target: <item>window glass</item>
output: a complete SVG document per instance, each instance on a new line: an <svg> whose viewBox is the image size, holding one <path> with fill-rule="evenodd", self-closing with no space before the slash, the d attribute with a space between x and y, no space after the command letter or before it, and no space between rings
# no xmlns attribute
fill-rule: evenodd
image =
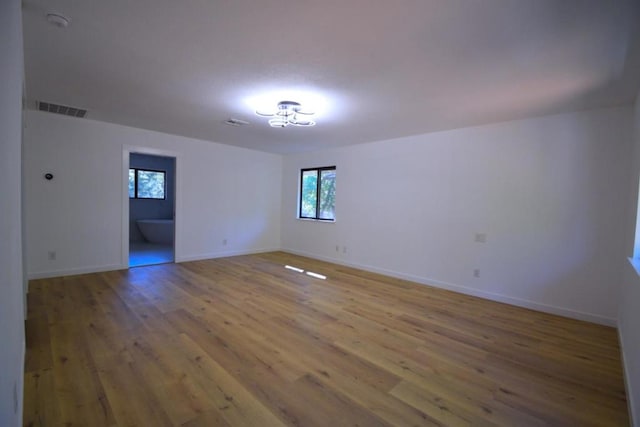
<svg viewBox="0 0 640 427"><path fill-rule="evenodd" d="M317 192L317 170L310 170L308 171L302 171L301 205L300 216L307 218L316 218Z"/></svg>
<svg viewBox="0 0 640 427"><path fill-rule="evenodd" d="M137 198L161 199L165 199L165 173L156 171L138 170L137 181Z"/></svg>
<svg viewBox="0 0 640 427"><path fill-rule="evenodd" d="M135 169L129 169L129 182L128 184L129 198L135 198Z"/></svg>
<svg viewBox="0 0 640 427"><path fill-rule="evenodd" d="M299 209L298 218L325 220L335 221L335 200L336 178L336 170L335 166L307 169L302 169L300 179Z"/></svg>
<svg viewBox="0 0 640 427"><path fill-rule="evenodd" d="M148 199L165 199L165 179L166 173L163 171L157 171L132 168L129 171L129 198Z"/></svg>
<svg viewBox="0 0 640 427"><path fill-rule="evenodd" d="M320 175L321 179L320 186L320 211L318 215L320 219L328 219L332 220L335 219L335 182L336 172L334 168L333 170L321 170Z"/></svg>

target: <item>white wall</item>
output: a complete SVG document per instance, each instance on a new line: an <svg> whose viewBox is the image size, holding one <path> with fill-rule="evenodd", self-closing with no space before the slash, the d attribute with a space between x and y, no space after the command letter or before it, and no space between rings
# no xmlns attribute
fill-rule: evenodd
<svg viewBox="0 0 640 427"><path fill-rule="evenodd" d="M459 291L546 311L608 324L615 324L624 257L625 209L630 163L632 109L628 107L580 112L474 127L285 157L283 174L282 243L285 250L342 263ZM322 223L296 219L299 168L337 165L336 223ZM486 243L474 243L475 233L486 233ZM480 269L480 278L473 278L474 269Z"/></svg>
<svg viewBox="0 0 640 427"><path fill-rule="evenodd" d="M22 397L25 341L24 340L24 317L21 230L21 137L23 74L23 62L21 4L19 0L0 1L0 74L0 145L0 225L0 426L18 426L22 424Z"/></svg>
<svg viewBox="0 0 640 427"><path fill-rule="evenodd" d="M627 236L635 236L635 242L627 243L628 255L632 255L631 248L634 248L633 252L635 268L632 264L627 264L624 269L624 276L619 299L620 303L618 317L618 328L623 356L627 390L627 397L635 426L640 426L640 249L640 233L634 233L636 227L640 229L640 224L636 225L636 216L638 212L638 186L640 175L640 92L636 100L634 122L634 132L633 165L629 183L631 188L628 206Z"/></svg>
<svg viewBox="0 0 640 427"><path fill-rule="evenodd" d="M123 147L142 147L174 153L177 157L176 244L176 260L181 261L276 249L280 247L280 212L282 160L279 156L198 140L89 120L32 111L27 114L25 134L25 187L27 232L28 272L30 277L42 277L123 268L123 247L123 209L128 200L125 192L128 163L123 162ZM54 180L46 181L42 176L49 171L54 174ZM48 251L56 251L56 261L48 260Z"/></svg>

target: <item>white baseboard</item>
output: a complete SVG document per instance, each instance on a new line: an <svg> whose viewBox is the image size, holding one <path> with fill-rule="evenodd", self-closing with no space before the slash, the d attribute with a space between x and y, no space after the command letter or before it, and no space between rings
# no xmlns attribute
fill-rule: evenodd
<svg viewBox="0 0 640 427"><path fill-rule="evenodd" d="M636 405L640 404L637 400L634 399L633 390L631 387L631 379L627 368L627 364L625 358L625 344L622 332L620 328L618 330L618 335L621 351L623 374L624 381L627 398L627 404L629 413L630 421L630 426L639 426L640 424L639 414L637 413L639 408L636 408ZM633 424L635 420L637 424Z"/></svg>
<svg viewBox="0 0 640 427"><path fill-rule="evenodd" d="M26 357L26 339L27 338L23 339L22 352L22 359L20 367L21 368L18 386L18 408L17 412L19 415L20 420L22 420L22 416L24 409L24 375L25 377L24 369Z"/></svg>
<svg viewBox="0 0 640 427"><path fill-rule="evenodd" d="M28 272L28 280L68 276L101 272L117 270L128 269L129 265L114 264L110 265L66 269L38 272ZM281 250L279 248L262 248L264 249L248 250L225 251L203 254L183 256L175 256L175 263L217 258L261 253Z"/></svg>
<svg viewBox="0 0 640 427"><path fill-rule="evenodd" d="M268 252L279 251L281 248L264 248L260 249L248 250L224 251L210 253L194 255L180 256L176 256L175 263L195 261L235 256L248 255Z"/></svg>
<svg viewBox="0 0 640 427"><path fill-rule="evenodd" d="M364 270L414 282L477 297L543 312L604 325L616 327L617 323L616 319L570 309L536 302L494 293L479 290L460 285L445 282L423 277L399 272L363 264L345 261L343 260L300 251L289 248L282 248L283 251L295 254Z"/></svg>
<svg viewBox="0 0 640 427"><path fill-rule="evenodd" d="M28 272L28 280L49 278L84 274L108 271L124 269L128 269L128 266L123 266L120 264L111 264L113 265L96 266L76 268L56 270L39 272Z"/></svg>

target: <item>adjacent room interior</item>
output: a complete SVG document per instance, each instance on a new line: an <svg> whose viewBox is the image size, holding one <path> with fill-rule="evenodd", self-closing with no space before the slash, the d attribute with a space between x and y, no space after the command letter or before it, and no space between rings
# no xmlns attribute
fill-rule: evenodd
<svg viewBox="0 0 640 427"><path fill-rule="evenodd" d="M129 267L135 267L173 262L174 258L175 190L175 158L139 153L130 153L129 158L128 185L129 209Z"/></svg>
<svg viewBox="0 0 640 427"><path fill-rule="evenodd" d="M528 0L468 2L436 1L284 3L277 0L185 3L139 1L127 3L9 0L0 3L1 92L0 105L2 220L0 224L0 425L172 425L176 426L337 425L640 425L640 208L640 4L631 0Z"/></svg>

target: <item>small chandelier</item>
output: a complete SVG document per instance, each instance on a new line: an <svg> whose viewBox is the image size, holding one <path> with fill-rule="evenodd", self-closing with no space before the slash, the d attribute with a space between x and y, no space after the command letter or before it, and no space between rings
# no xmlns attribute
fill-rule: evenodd
<svg viewBox="0 0 640 427"><path fill-rule="evenodd" d="M282 101L277 104L277 110L273 112L256 111L257 115L265 117L274 117L268 121L271 127L279 127L283 128L290 125L297 126L314 126L316 122L300 116L309 116L315 114L310 111L303 111L300 103L293 101Z"/></svg>

